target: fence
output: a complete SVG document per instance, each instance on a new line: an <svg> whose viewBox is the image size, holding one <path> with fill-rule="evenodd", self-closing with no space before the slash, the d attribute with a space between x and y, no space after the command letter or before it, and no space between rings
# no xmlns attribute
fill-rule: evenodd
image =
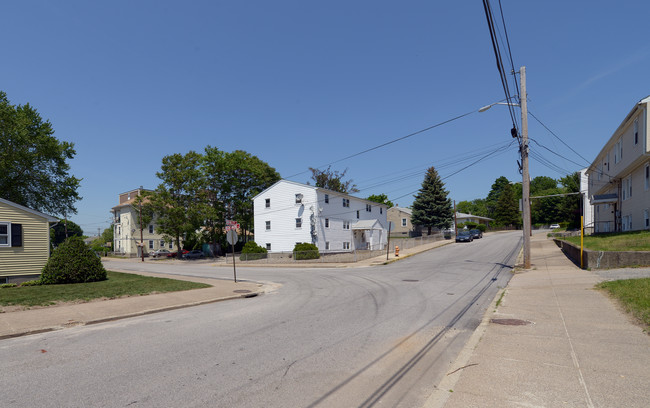
<svg viewBox="0 0 650 408"><path fill-rule="evenodd" d="M236 258L236 262L248 263L277 264L324 263L352 263L379 256L386 255L386 248L379 250L363 250L357 249L347 252L338 252L330 251L320 252L319 257L315 259L313 257L317 251L301 251L297 252L289 251L285 252L259 253L251 253L247 254L235 253ZM442 233L432 234L432 235L413 238L391 238L389 251L394 252L395 246L399 246L400 250L408 249L445 239ZM226 263L232 264L232 252L226 255Z"/></svg>

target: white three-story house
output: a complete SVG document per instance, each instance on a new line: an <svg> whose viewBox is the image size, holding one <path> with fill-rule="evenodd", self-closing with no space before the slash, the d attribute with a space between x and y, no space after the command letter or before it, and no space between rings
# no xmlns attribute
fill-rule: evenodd
<svg viewBox="0 0 650 408"><path fill-rule="evenodd" d="M314 243L321 252L347 252L357 250L376 250L385 249L388 235L387 228L387 209L386 205L373 202L330 190L286 180L280 180L253 198L254 206L254 214L255 242L271 252L279 252L292 251L296 243Z"/></svg>

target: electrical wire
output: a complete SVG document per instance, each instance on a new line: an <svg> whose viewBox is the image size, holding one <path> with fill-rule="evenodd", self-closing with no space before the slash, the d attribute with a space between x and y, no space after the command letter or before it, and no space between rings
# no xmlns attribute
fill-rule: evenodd
<svg viewBox="0 0 650 408"><path fill-rule="evenodd" d="M541 125L552 135L563 144L587 163L588 166L590 166L591 162L585 158L579 153L566 143L558 136L543 123L529 110L528 113Z"/></svg>
<svg viewBox="0 0 650 408"><path fill-rule="evenodd" d="M320 168L334 164L378 149L405 139L419 134L457 120L477 112L476 109L436 124L409 134L389 141L384 143L362 151L331 162L317 167ZM295 177L310 172L307 170L302 172L286 177L286 179L290 179Z"/></svg>

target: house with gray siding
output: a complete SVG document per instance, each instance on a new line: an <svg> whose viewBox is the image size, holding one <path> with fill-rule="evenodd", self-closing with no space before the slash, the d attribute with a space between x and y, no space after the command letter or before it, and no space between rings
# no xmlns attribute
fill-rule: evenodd
<svg viewBox="0 0 650 408"><path fill-rule="evenodd" d="M637 102L606 143L587 170L588 180L588 193L590 202L594 207L593 224L595 233L601 233L627 231L650 229L650 142L648 138L648 108L650 96Z"/></svg>
<svg viewBox="0 0 650 408"><path fill-rule="evenodd" d="M321 252L350 252L356 250L373 250L384 249L387 242L387 206L330 190L286 180L280 180L253 198L255 242L270 252L285 252L292 251L296 243L314 243Z"/></svg>

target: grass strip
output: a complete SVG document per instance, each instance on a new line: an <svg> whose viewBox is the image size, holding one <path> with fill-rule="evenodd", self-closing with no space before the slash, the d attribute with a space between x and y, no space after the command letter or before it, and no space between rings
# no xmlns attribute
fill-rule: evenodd
<svg viewBox="0 0 650 408"><path fill-rule="evenodd" d="M599 251L650 251L650 231L633 231L631 232L600 234L588 236L584 236L584 245L587 249ZM566 237L565 240L579 246L580 244L580 236L575 237Z"/></svg>
<svg viewBox="0 0 650 408"><path fill-rule="evenodd" d="M101 298L115 298L129 296L148 295L148 294L179 291L210 287L210 285L201 283L163 278L143 276L134 274L107 271L108 280L97 282L53 285L23 286L4 288L0 288L0 306L46 306L55 304L59 302L81 302Z"/></svg>
<svg viewBox="0 0 650 408"><path fill-rule="evenodd" d="M597 285L597 288L605 290L620 302L626 311L638 319L645 325L646 329L650 328L650 278L635 279L622 280L603 282Z"/></svg>

